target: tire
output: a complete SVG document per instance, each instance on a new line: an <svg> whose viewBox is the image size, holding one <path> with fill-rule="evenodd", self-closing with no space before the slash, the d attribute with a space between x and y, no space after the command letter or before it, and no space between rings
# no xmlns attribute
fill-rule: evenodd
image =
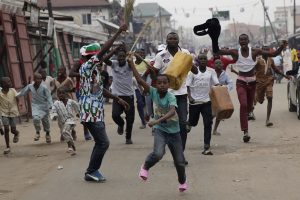
<svg viewBox="0 0 300 200"><path fill-rule="evenodd" d="M297 107L293 104L290 96L290 91L288 86L288 95L287 93L288 99L288 108L290 112L296 112L297 111Z"/></svg>

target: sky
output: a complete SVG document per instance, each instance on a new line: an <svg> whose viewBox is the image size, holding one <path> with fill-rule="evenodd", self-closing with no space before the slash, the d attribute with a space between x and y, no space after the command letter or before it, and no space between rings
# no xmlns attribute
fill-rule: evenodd
<svg viewBox="0 0 300 200"><path fill-rule="evenodd" d="M209 18L211 18L211 12L209 8L220 11L225 10L230 10L230 21L225 22L221 22L221 26L225 26L229 23L233 23L233 19L237 22L243 22L247 24L254 24L263 26L264 20L263 10L261 0L135 0L135 5L139 3L143 3L154 2L158 3L164 8L172 14L172 19L174 19L176 27L181 25L187 27L192 27L198 24L205 22ZM268 7L269 13L271 20L274 20L274 12L278 6L283 6L285 1L286 6L293 5L293 0L265 0L265 3ZM296 0L296 4L300 6L300 0ZM124 4L124 0L122 0L122 4Z"/></svg>

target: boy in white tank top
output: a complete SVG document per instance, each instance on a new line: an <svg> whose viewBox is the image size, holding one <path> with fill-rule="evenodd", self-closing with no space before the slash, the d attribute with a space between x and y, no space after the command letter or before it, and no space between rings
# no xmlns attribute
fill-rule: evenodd
<svg viewBox="0 0 300 200"><path fill-rule="evenodd" d="M239 39L240 49L221 49L214 53L221 55L230 55L236 60L236 65L238 69L239 73L238 74L238 78L236 84L236 88L240 104L240 121L241 129L244 133L243 140L246 143L250 141L250 136L248 130L248 113L252 111L253 102L254 102L256 83L256 79L254 69L256 63L255 61L257 56L261 55L269 57L274 57L280 54L283 49L287 46L287 41L284 40L276 51L272 52L266 51L259 49L249 47L249 37L245 34L240 34Z"/></svg>

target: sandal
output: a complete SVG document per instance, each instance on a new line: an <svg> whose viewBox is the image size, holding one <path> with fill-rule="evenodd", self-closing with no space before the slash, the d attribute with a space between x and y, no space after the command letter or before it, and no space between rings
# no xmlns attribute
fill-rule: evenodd
<svg viewBox="0 0 300 200"><path fill-rule="evenodd" d="M213 153L208 149L206 150L205 150L201 153L204 155L213 155Z"/></svg>
<svg viewBox="0 0 300 200"><path fill-rule="evenodd" d="M51 143L51 136L49 135L44 136L46 137L46 143L49 143L47 144Z"/></svg>
<svg viewBox="0 0 300 200"><path fill-rule="evenodd" d="M269 127L273 126L273 123L272 122L268 122L267 121L266 126Z"/></svg>
<svg viewBox="0 0 300 200"><path fill-rule="evenodd" d="M76 151L72 148L68 148L67 153L68 153L72 156L76 155Z"/></svg>
<svg viewBox="0 0 300 200"><path fill-rule="evenodd" d="M19 132L17 131L14 135L13 139L13 143L17 143L19 140Z"/></svg>

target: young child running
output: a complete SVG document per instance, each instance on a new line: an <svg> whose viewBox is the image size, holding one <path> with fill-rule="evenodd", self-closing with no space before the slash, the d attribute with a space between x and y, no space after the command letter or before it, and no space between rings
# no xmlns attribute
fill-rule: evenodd
<svg viewBox="0 0 300 200"><path fill-rule="evenodd" d="M233 88L233 82L229 75L227 74L225 70L223 70L223 64L221 60L220 59L216 59L214 62L214 67L217 74L218 79L220 84L228 87L228 91L231 91ZM217 131L217 129L219 125L221 120L220 120L217 118L216 118L214 127L213 131L213 135L221 135L220 132Z"/></svg>
<svg viewBox="0 0 300 200"><path fill-rule="evenodd" d="M38 73L37 73L35 74L34 75L34 83L29 84L20 91L17 96L23 96L31 92L32 96L32 110L33 122L36 132L36 134L34 138L34 141L38 141L40 138L40 134L41 128L40 123L41 121L43 126L45 133L46 131L46 141L47 143L51 143L50 129L49 118L49 110L52 106L53 104L51 95L49 91L45 86L41 84L42 80L42 76Z"/></svg>
<svg viewBox="0 0 300 200"><path fill-rule="evenodd" d="M145 93L149 93L151 98L156 105L154 120L149 122L148 125L151 127L155 126L154 143L154 147L153 152L149 154L141 168L139 173L139 177L143 180L146 181L148 177L148 173L149 169L155 165L162 158L165 153L165 147L167 144L173 157L178 176L179 186L179 191L182 192L187 190L188 186L186 181L185 166L185 161L183 153L183 149L181 140L179 124L179 120L177 115L176 110L177 105L175 96L168 91L169 85L169 80L167 76L163 74L157 75L157 89L150 86L143 80L138 72L135 67L132 57L128 58L128 62L138 83L143 87Z"/></svg>
<svg viewBox="0 0 300 200"><path fill-rule="evenodd" d="M8 77L2 77L1 80L2 89L0 91L0 112L2 115L2 121L4 129L4 134L6 145L6 149L4 150L4 154L6 154L10 153L10 147L9 130L11 130L11 133L14 135L13 142L16 143L19 141L19 131L17 131L16 126L16 117L19 116L19 112L17 103L17 99L16 97L17 93L15 89L13 87L12 89L12 84L10 78Z"/></svg>
<svg viewBox="0 0 300 200"><path fill-rule="evenodd" d="M57 89L57 94L58 100L55 101L52 107L51 114L50 113L51 119L56 120L57 117L58 119L58 125L60 129L60 132L65 141L68 145L68 148L67 153L70 153L71 156L76 155L76 150L72 133L74 130L76 124L75 122L75 118L74 114L78 115L79 117L80 110L79 106L75 100L69 99L69 96L67 92L68 88L63 86Z"/></svg>
<svg viewBox="0 0 300 200"><path fill-rule="evenodd" d="M197 67L194 66L191 72L188 74L186 83L188 91L189 105L189 118L188 122L189 126L193 126L193 127L197 126L200 117L200 113L202 115L204 127L204 151L201 153L204 155L213 155L210 149L210 145L213 119L212 115L211 102L209 95L210 90L212 86L220 84L219 83L217 76L213 69L208 69L207 64L207 54L200 54L197 59L198 59L199 66ZM190 127L187 128L190 129Z"/></svg>
<svg viewBox="0 0 300 200"><path fill-rule="evenodd" d="M112 117L114 121L118 126L117 133L120 135L122 135L124 131L124 127L125 123L121 115L125 111L126 127L125 131L126 135L126 139L125 144L129 145L133 143L132 140L132 133L133 125L135 117L134 94L133 85L133 79L132 81L133 76L132 71L128 64L126 60L126 51L125 46L120 46L108 54L104 61L106 64L112 68L113 81L112 84L112 94L113 94L119 97L129 104L130 107L128 111L121 105L119 104L117 100L113 100L112 111ZM117 53L117 60L108 60L113 53Z"/></svg>

